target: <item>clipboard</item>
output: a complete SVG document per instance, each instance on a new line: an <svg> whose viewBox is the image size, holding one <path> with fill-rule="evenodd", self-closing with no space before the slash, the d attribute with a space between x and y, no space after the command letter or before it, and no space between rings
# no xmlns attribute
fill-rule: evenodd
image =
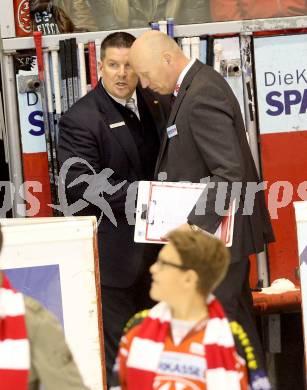
<svg viewBox="0 0 307 390"><path fill-rule="evenodd" d="M134 236L134 241L140 243L158 243L156 244L166 243L165 235L172 230L187 222L187 218L207 184L202 183L169 182L153 181L139 181L136 214L136 220ZM232 246L235 209L235 200L233 200L231 206L214 235L223 241L227 247Z"/></svg>

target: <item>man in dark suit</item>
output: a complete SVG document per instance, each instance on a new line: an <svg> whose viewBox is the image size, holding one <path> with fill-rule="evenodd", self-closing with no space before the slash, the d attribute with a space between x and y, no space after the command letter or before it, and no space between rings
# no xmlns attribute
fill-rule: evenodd
<svg viewBox="0 0 307 390"><path fill-rule="evenodd" d="M187 222L182 228L187 229L202 230L214 234L223 218L221 210L228 209L232 185L237 182L242 188L236 199L238 208L235 218L233 244L231 248L231 263L227 276L215 293L222 302L230 319L236 319L244 326L257 349L256 354L263 356L251 312L251 294L249 284L249 254L263 252L265 244L274 240L269 216L265 203L263 191L258 191L251 199L245 194L248 183L258 184L259 180L247 139L239 105L232 91L224 79L211 68L197 61L189 61L174 41L164 34L156 31L149 31L136 40L130 51L130 62L138 75L142 85L162 94L173 94L175 99L172 108L160 150L155 174L167 172L167 181L189 181L197 183L202 179L209 180L208 186L189 215Z"/></svg>
<svg viewBox="0 0 307 390"><path fill-rule="evenodd" d="M160 142L160 137L166 121L166 114L157 97L150 92L137 87L138 79L129 64L128 57L130 47L135 39L132 35L124 32L117 32L106 37L101 46L101 59L100 70L102 78L95 89L81 99L61 118L58 154L62 169L69 158L76 157L83 160L70 164L65 183L66 195L70 204L82 199L93 200L77 215L95 215L101 220L98 229L104 334L108 382L111 375L119 340L126 322L139 310L151 305L148 294L150 279L148 269L150 265L144 259L144 245L134 243L133 211L128 210L127 193L133 193L137 180L152 180ZM103 199L111 208L111 215L98 207Z"/></svg>

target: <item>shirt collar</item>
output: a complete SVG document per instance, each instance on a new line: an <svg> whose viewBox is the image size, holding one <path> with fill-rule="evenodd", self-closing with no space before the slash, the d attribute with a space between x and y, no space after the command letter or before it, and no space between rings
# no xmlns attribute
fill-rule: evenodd
<svg viewBox="0 0 307 390"><path fill-rule="evenodd" d="M114 100L118 103L124 106L126 105L127 100L125 99L118 98L114 96L110 93L107 90L104 86L103 80L101 77L101 83L108 95ZM136 90L135 90L131 96L134 100L137 107L137 97Z"/></svg>
<svg viewBox="0 0 307 390"><path fill-rule="evenodd" d="M187 73L195 62L196 61L195 57L194 59L191 59L187 65L185 67L180 74L176 84L175 89L173 93L173 94L176 98L177 94L178 96L179 90L183 80Z"/></svg>

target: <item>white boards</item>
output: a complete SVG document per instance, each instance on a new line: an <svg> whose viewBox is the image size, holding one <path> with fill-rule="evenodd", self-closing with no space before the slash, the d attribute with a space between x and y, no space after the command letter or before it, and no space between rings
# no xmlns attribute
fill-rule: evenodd
<svg viewBox="0 0 307 390"><path fill-rule="evenodd" d="M3 246L0 256L0 264L7 274L13 286L24 293L36 299L55 314L63 325L66 340L71 350L86 385L92 390L100 390L105 388L104 356L100 288L99 263L97 245L97 225L95 217L70 217L62 218L0 219L3 236Z"/></svg>
<svg viewBox="0 0 307 390"><path fill-rule="evenodd" d="M297 228L298 248L299 258L299 264L301 287L302 305L303 327L304 339L305 361L305 366L307 361L307 201L302 201L300 202L294 202L296 222ZM306 365L305 374L307 371L307 367Z"/></svg>

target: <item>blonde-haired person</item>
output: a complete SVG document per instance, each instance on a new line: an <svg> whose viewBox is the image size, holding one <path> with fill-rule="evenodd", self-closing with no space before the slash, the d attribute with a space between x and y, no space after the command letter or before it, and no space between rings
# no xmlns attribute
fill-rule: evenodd
<svg viewBox="0 0 307 390"><path fill-rule="evenodd" d="M236 322L229 323L218 300L211 294L226 275L230 255L222 242L211 236L199 232L176 230L168 235L169 243L162 248L155 263L151 267L152 281L150 293L151 298L160 302L150 310L139 313L127 324L126 331L121 340L117 363L114 369L114 388L125 390L175 389L179 388L186 389L213 390L220 389L237 390L250 389L267 390L271 388L265 373L260 369L252 346L242 327Z"/></svg>
<svg viewBox="0 0 307 390"><path fill-rule="evenodd" d="M0 269L0 390L38 390L42 384L45 390L88 390L83 381L64 338L64 334L60 325L53 315L35 300L20 293L13 288L4 273ZM3 238L0 225L0 253L2 246Z"/></svg>

